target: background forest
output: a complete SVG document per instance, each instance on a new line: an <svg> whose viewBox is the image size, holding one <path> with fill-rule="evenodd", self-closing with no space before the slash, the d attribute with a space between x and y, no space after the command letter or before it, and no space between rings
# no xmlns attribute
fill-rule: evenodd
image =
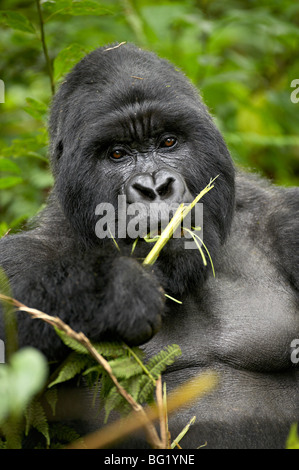
<svg viewBox="0 0 299 470"><path fill-rule="evenodd" d="M299 84L299 3L289 0L230 0L226 1L194 0L173 1L157 0L99 0L95 1L49 0L37 1L15 0L2 0L0 16L0 77L6 88L0 104L0 208L0 236L9 229L16 230L41 208L53 182L48 166L47 149L47 111L53 93L66 73L85 53L108 43L130 41L156 52L182 69L200 90L226 139L236 164L251 171L257 171L272 179L276 183L286 185L298 185L299 179L299 94L296 90Z"/></svg>
<svg viewBox="0 0 299 470"><path fill-rule="evenodd" d="M2 0L0 14L0 236L17 231L42 208L53 183L48 160L48 111L52 96L71 67L87 53L98 47L112 43L133 42L170 60L186 74L200 91L223 134L237 166L266 176L275 183L290 186L299 184L299 3L292 0L177 0ZM47 447L73 441L77 436L63 429L63 439L57 433L52 436L41 403L32 399L45 385L48 371L45 359L33 349L12 354L16 348L12 343L10 364L0 368L0 448L21 448L23 435L32 427L41 433ZM85 349L60 333L64 342L73 349L73 359L66 363L49 386L45 396L51 406L55 408L55 391L52 386L72 378L86 366L96 384L103 369L96 369ZM105 351L113 371L122 380L143 374L145 368L136 352L110 345ZM141 377L143 388L147 388L156 370L154 380L179 354L175 344L148 361L146 375ZM102 390L106 393L106 416L116 405L124 407L107 374ZM293 425L286 447L299 448L297 428ZM124 377L124 369L129 377ZM137 374L135 359L138 363Z"/></svg>

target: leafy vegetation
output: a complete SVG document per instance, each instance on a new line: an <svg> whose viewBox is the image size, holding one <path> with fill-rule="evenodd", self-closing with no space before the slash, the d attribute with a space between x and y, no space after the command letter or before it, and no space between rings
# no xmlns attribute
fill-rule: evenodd
<svg viewBox="0 0 299 470"><path fill-rule="evenodd" d="M48 164L47 110L53 93L68 70L87 52L99 46L114 42L131 41L153 50L172 61L185 72L200 89L226 139L236 163L251 170L257 170L281 184L292 185L299 183L298 103L291 102L291 82L299 76L299 65L296 59L299 43L299 6L290 0L250 2L230 0L226 2L203 0L165 1L145 0L67 0L39 2L35 1L3 0L0 14L1 42L0 47L1 59L0 78L5 82L5 103L0 104L1 121L0 132L0 183L1 213L0 234L17 229L41 208L53 183Z"/></svg>
<svg viewBox="0 0 299 470"><path fill-rule="evenodd" d="M155 448L171 448L170 435L167 429L167 407L166 388L162 394L161 373L181 355L180 348L176 345L168 346L144 363L144 354L140 348L131 348L122 343L108 343L92 344L83 333L77 333L57 317L53 317L24 305L11 297L0 293L0 301L11 305L26 312L34 318L51 324L64 343L73 350L63 363L59 365L49 377L48 366L43 354L32 348L24 348L12 354L8 365L3 365L0 369L0 448L22 448L24 442L27 447L26 438L32 428L36 429L43 439L40 438L34 448L57 448L75 440L72 446L84 447L85 437L80 437L74 429L66 427L62 422L53 425L49 422L45 404L50 405L54 417L59 392L56 387L79 376L83 376L88 386L94 388L95 398L100 388L100 407L104 406L106 423L112 410L127 415L132 409L135 414L127 416L135 430L140 426L144 427L148 435L148 441ZM215 373L204 374L174 393L170 402L170 412L212 389L216 382ZM171 446L179 446L178 442L188 430L191 424L189 422ZM161 439L151 422L158 416L160 420ZM155 407L146 412L141 405L154 403L154 390L156 394L156 413ZM106 435L104 430L106 444L115 439L115 432ZM123 421L117 427L126 431L121 436L127 435L128 431ZM97 441L96 447L103 445L103 438ZM94 413L99 413L94 402Z"/></svg>
<svg viewBox="0 0 299 470"><path fill-rule="evenodd" d="M298 425L299 424L295 423L291 426L291 429L287 440L286 447L288 449L299 449L299 442Z"/></svg>
<svg viewBox="0 0 299 470"><path fill-rule="evenodd" d="M21 435L20 430L24 411L31 402L32 399L45 383L47 375L47 364L43 355L33 348L27 348L15 353L11 358L9 365L1 365L0 370L0 425L5 436L8 447L13 448L21 448Z"/></svg>
<svg viewBox="0 0 299 470"><path fill-rule="evenodd" d="M299 63L297 59L299 42L299 4L290 0L265 0L248 2L244 0L213 1L209 0L58 0L31 1L2 0L0 15L1 45L0 79L5 83L5 102L0 98L0 236L9 231L17 231L42 208L53 183L48 160L48 137L47 128L48 110L52 95L64 76L79 59L94 48L114 42L131 41L155 51L181 68L200 90L225 137L237 165L260 172L280 184L294 185L299 183L298 103L291 102L292 81L299 78ZM93 385L102 377L101 395L106 397L105 412L107 419L111 410L117 408L128 412L128 404L112 385L111 377L87 352L84 346L57 330L63 340L74 351L47 384L48 366L39 352L31 349L16 351L12 330L9 334L11 347L9 354L10 363L0 367L0 423L3 439L2 447L20 447L24 435L34 426L43 437L47 446L54 446L79 438L74 431L61 426L49 427L39 397L43 390L50 406L55 410L56 386L83 373L89 385ZM106 357L117 380L132 393L133 399L141 404L151 399L159 374L180 354L177 346L171 345L143 365L142 351L117 344L96 345L97 352ZM298 435L295 426L291 432L287 446L292 449L298 447Z"/></svg>

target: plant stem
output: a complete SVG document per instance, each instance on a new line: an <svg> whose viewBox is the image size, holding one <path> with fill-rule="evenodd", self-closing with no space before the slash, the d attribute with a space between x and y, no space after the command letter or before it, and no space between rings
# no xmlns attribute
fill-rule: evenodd
<svg viewBox="0 0 299 470"><path fill-rule="evenodd" d="M196 419L196 416L193 416L188 423L181 432L174 440L171 444L171 449L174 449L177 445L177 447L181 447L178 445L180 441L185 435L188 431L191 425L193 425Z"/></svg>
<svg viewBox="0 0 299 470"><path fill-rule="evenodd" d="M128 345L124 344L124 346L130 353L134 358L139 365L143 370L148 377L152 380L153 384L156 385L156 381L154 378L143 363L134 352Z"/></svg>
<svg viewBox="0 0 299 470"><path fill-rule="evenodd" d="M159 255L160 252L164 246L168 241L179 226L181 222L192 209L199 200L215 186L212 183L216 180L219 175L218 175L209 182L209 183L196 197L187 207L183 203L179 206L170 222L162 232L158 240L153 247L144 260L142 265L150 265L154 264Z"/></svg>
<svg viewBox="0 0 299 470"><path fill-rule="evenodd" d="M162 380L161 375L160 375L157 381L156 390L156 401L159 414L160 432L160 436L162 444L162 448L165 449L169 448L168 445L167 412L165 405L165 402L163 398L162 384Z"/></svg>
<svg viewBox="0 0 299 470"><path fill-rule="evenodd" d="M141 18L136 9L132 0L122 0L123 8L125 17L128 24L131 28L135 35L138 41L141 45L146 45L147 41L146 42L146 37L144 32L143 23Z"/></svg>
<svg viewBox="0 0 299 470"><path fill-rule="evenodd" d="M53 71L51 63L49 56L46 42L45 38L44 27L44 22L43 18L40 4L40 0L36 0L37 9L39 18L40 31L41 35L41 41L45 58L48 72L48 75L50 80L51 92L53 96L55 93L55 87L53 75Z"/></svg>
<svg viewBox="0 0 299 470"><path fill-rule="evenodd" d="M30 308L13 298L2 294L0 294L0 300L5 301L14 306L19 310L30 314L32 318L39 319L54 326L65 333L71 338L83 345L91 355L104 369L107 372L121 396L128 402L132 409L140 419L144 428L149 442L153 448L162 448L162 444L160 439L154 426L141 405L136 402L133 398L121 385L113 373L110 365L106 359L101 355L98 352L86 336L81 332L74 331L71 327L58 317L51 316L34 308Z"/></svg>
<svg viewBox="0 0 299 470"><path fill-rule="evenodd" d="M129 435L145 425L140 419L140 414L133 412L128 416L110 424L101 429L83 437L79 440L68 445L67 448L71 449L80 449L85 448L89 449L104 448L116 441ZM175 389L170 395L168 399L167 411L168 415L189 404L200 398L205 394L212 390L217 385L217 374L211 371L211 372L202 373L200 376L194 377L188 382ZM158 407L155 403L154 405L145 407L144 410L149 420L152 421L159 419L159 411Z"/></svg>

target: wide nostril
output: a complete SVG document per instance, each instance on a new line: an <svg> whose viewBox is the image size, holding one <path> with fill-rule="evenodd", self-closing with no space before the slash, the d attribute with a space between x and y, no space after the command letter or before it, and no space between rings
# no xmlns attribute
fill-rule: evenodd
<svg viewBox="0 0 299 470"><path fill-rule="evenodd" d="M128 204L139 202L149 203L162 201L168 203L179 202L183 202L187 193L185 183L181 176L172 170L162 169L152 173L139 173L131 177L124 188L127 198Z"/></svg>
<svg viewBox="0 0 299 470"><path fill-rule="evenodd" d="M171 196L173 192L173 188L174 178L170 177L169 176L166 181L156 188L156 191L158 195L159 195L161 199L165 199Z"/></svg>
<svg viewBox="0 0 299 470"><path fill-rule="evenodd" d="M142 196L147 200L154 200L156 197L155 191L152 188L141 185L143 184L138 183L134 183L132 186L134 190Z"/></svg>

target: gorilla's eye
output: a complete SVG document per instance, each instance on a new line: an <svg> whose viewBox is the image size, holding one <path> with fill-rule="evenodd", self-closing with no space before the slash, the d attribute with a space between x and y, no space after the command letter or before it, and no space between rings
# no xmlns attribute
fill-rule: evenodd
<svg viewBox="0 0 299 470"><path fill-rule="evenodd" d="M174 137L170 136L163 139L160 144L160 147L164 148L168 148L172 147L177 143L177 139Z"/></svg>
<svg viewBox="0 0 299 470"><path fill-rule="evenodd" d="M126 155L126 152L122 149L115 149L111 152L110 156L114 159L120 159Z"/></svg>

